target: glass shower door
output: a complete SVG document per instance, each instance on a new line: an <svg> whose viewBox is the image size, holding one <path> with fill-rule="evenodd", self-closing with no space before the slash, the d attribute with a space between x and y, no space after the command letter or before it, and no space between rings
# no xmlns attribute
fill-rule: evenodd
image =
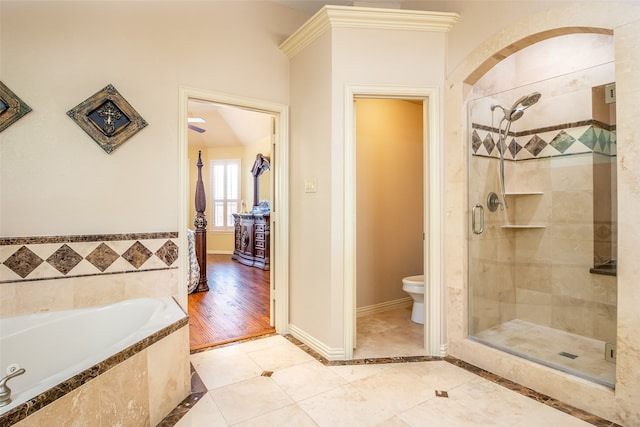
<svg viewBox="0 0 640 427"><path fill-rule="evenodd" d="M469 143L469 206L471 213L469 237L469 338L525 358L609 386L615 383L614 343L616 338L616 208L615 103L606 102L603 94L614 81L614 63L609 63L488 96L477 97L468 103ZM518 111L518 100L536 91L542 94L539 102ZM500 180L501 162L504 172L504 197ZM503 161L500 158L501 141L504 141ZM509 115L519 115L509 123ZM607 109L613 115L600 114Z"/></svg>

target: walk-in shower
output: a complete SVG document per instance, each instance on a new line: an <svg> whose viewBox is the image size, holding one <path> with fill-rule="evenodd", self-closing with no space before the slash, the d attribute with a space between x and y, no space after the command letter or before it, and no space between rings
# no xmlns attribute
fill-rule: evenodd
<svg viewBox="0 0 640 427"><path fill-rule="evenodd" d="M615 353L612 349L616 340L617 288L615 272L596 268L598 263L616 260L616 169L615 102L605 98L606 88L615 83L615 63L609 62L543 80L495 91L498 76L472 94L468 103L469 155L468 161L469 244L469 338L526 359L609 386L615 384Z"/></svg>
<svg viewBox="0 0 640 427"><path fill-rule="evenodd" d="M503 118L499 121L498 132L499 141L498 144L498 149L500 156L500 161L499 165L500 171L499 175L502 198L502 203L501 208L507 208L508 206L506 198L506 194L504 176L504 152L507 150L506 139L509 133L512 122L522 118L526 109L538 102L541 97L540 92L534 92L518 99L509 110L497 104L492 104L490 108L492 112L499 108L503 113ZM506 121L507 123L503 131L502 129L502 124Z"/></svg>

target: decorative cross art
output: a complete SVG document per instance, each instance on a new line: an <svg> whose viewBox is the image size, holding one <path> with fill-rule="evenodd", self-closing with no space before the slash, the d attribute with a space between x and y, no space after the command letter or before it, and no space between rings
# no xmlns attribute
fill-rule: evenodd
<svg viewBox="0 0 640 427"><path fill-rule="evenodd" d="M118 92L110 83L103 89L67 112L68 116L74 120L103 150L109 154L148 124L136 111Z"/></svg>
<svg viewBox="0 0 640 427"><path fill-rule="evenodd" d="M0 80L0 132L1 132L26 114L31 111L31 108L25 103L6 86Z"/></svg>

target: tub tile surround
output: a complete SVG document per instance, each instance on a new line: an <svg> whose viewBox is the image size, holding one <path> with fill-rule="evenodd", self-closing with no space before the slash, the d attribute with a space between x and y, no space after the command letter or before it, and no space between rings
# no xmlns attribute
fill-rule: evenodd
<svg viewBox="0 0 640 427"><path fill-rule="evenodd" d="M15 281L50 279L81 276L175 268L178 257L177 231L165 233L147 233L69 236L16 238L0 238L0 284Z"/></svg>
<svg viewBox="0 0 640 427"><path fill-rule="evenodd" d="M9 238L0 238L0 318L39 312L102 305L133 298L148 297L181 296L178 287L178 232L161 232L157 233L140 233Z"/></svg>
<svg viewBox="0 0 640 427"><path fill-rule="evenodd" d="M140 426L157 424L189 394L188 316L166 327L38 396L0 416L0 425L23 427L51 425L52 419L61 425L135 425Z"/></svg>

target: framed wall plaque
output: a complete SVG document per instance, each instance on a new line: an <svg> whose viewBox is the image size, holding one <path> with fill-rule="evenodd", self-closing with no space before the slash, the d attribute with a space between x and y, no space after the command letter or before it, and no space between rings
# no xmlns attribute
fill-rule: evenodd
<svg viewBox="0 0 640 427"><path fill-rule="evenodd" d="M72 119L108 154L112 152L148 124L111 84L110 84L66 113Z"/></svg>
<svg viewBox="0 0 640 427"><path fill-rule="evenodd" d="M3 83L0 80L0 132L1 132L26 114L31 111L31 108L25 103Z"/></svg>

